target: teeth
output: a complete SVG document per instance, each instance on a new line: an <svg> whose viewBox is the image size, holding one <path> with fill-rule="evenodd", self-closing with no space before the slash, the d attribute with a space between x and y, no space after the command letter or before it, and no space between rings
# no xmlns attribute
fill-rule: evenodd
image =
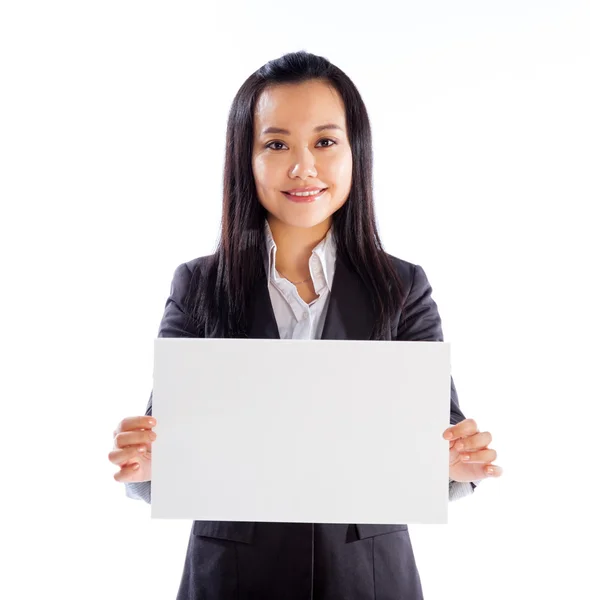
<svg viewBox="0 0 590 600"><path fill-rule="evenodd" d="M315 195L321 192L323 190L317 190L319 191L311 192L304 192L290 193L290 195L300 196L305 197L303 196L308 196Z"/></svg>

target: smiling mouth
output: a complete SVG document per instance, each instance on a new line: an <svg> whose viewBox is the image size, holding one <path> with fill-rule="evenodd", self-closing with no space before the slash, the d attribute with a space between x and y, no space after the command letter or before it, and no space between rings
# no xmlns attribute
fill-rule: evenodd
<svg viewBox="0 0 590 600"><path fill-rule="evenodd" d="M288 192L282 192L289 200L298 203L307 203L312 202L317 199L323 195L327 188L324 188L316 193L309 195L304 195L302 196L291 194Z"/></svg>

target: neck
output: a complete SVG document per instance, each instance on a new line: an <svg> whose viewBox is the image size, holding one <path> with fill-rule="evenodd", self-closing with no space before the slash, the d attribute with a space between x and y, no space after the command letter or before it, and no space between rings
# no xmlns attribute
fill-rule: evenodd
<svg viewBox="0 0 590 600"><path fill-rule="evenodd" d="M281 222L268 213L267 218L277 248L276 253L276 269L289 279L297 281L306 279L310 276L309 263L313 248L325 237L331 225L331 217L311 228L294 227Z"/></svg>

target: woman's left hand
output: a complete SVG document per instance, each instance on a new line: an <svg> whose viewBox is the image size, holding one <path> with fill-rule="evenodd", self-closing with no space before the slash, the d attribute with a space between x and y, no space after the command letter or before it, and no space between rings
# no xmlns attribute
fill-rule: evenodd
<svg viewBox="0 0 590 600"><path fill-rule="evenodd" d="M481 480L487 477L497 477L501 475L503 470L499 466L490 464L496 459L497 455L495 450L487 448L493 438L489 432L479 432L476 422L472 419L467 419L445 430L443 437L449 441L449 477L453 480L459 482L469 482Z"/></svg>

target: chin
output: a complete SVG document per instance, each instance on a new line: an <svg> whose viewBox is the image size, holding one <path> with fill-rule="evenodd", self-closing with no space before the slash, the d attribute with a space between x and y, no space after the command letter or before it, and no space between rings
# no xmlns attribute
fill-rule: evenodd
<svg viewBox="0 0 590 600"><path fill-rule="evenodd" d="M331 217L331 213L315 213L312 211L303 211L299 214L293 214L290 210L290 214L273 214L273 218L274 218L289 226L303 228L312 228L324 222Z"/></svg>
<svg viewBox="0 0 590 600"><path fill-rule="evenodd" d="M321 201L308 204L297 205L285 200L277 204L275 202L262 204L266 209L269 217L291 227L306 228L312 228L323 223L333 215L341 206L333 206L333 197L327 202L322 205Z"/></svg>

